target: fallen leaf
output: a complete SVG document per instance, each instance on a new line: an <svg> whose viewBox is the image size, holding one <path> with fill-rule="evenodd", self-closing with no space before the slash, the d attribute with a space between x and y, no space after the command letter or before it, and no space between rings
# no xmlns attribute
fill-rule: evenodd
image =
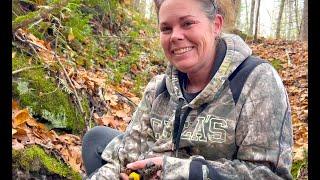
<svg viewBox="0 0 320 180"><path fill-rule="evenodd" d="M35 119L31 118L30 118L25 122L30 126L38 126L39 124Z"/></svg>
<svg viewBox="0 0 320 180"><path fill-rule="evenodd" d="M16 52L12 52L12 59L15 58L16 54Z"/></svg>
<svg viewBox="0 0 320 180"><path fill-rule="evenodd" d="M120 110L116 111L116 116L120 118L123 118L128 116L127 113L123 110Z"/></svg>
<svg viewBox="0 0 320 180"><path fill-rule="evenodd" d="M137 105L140 103L140 98L136 97L133 97L129 99L132 101Z"/></svg>
<svg viewBox="0 0 320 180"><path fill-rule="evenodd" d="M18 142L18 140L17 139L13 139L12 142L12 149L17 150L19 150L24 149L24 145L22 143Z"/></svg>
<svg viewBox="0 0 320 180"><path fill-rule="evenodd" d="M13 126L14 128L21 124L26 122L27 121L31 118L27 109L23 109L23 110L18 111L13 118Z"/></svg>
<svg viewBox="0 0 320 180"><path fill-rule="evenodd" d="M73 33L72 28L70 28L68 36L68 41L71 41L75 39L75 37Z"/></svg>
<svg viewBox="0 0 320 180"><path fill-rule="evenodd" d="M12 135L14 135L17 131L17 130L12 128Z"/></svg>

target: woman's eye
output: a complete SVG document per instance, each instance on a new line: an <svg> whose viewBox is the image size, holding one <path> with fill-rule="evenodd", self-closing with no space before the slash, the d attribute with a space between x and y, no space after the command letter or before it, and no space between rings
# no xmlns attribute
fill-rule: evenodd
<svg viewBox="0 0 320 180"><path fill-rule="evenodd" d="M194 24L196 23L193 21L187 21L183 23L183 27L189 27Z"/></svg>
<svg viewBox="0 0 320 180"><path fill-rule="evenodd" d="M169 33L171 29L172 28L166 27L162 27L161 26L160 31L164 33Z"/></svg>

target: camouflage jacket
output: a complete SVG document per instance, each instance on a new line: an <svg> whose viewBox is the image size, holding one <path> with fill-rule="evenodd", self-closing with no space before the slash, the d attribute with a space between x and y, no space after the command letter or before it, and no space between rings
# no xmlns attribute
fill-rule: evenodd
<svg viewBox="0 0 320 180"><path fill-rule="evenodd" d="M227 46L226 53L221 65L207 86L189 103L185 99L179 84L178 71L170 64L165 74L156 76L149 82L145 90L143 97L134 114L131 122L122 138L117 137L111 141L102 153L102 157L107 163L92 175L90 179L119 179L119 173L130 162L156 156L164 156L162 175L162 179L292 179L291 173L293 136L292 132L291 113L287 94L283 84L276 70L268 62L256 66L247 78L237 102L233 98L228 77L244 59L251 55L252 51L239 36L230 34L223 34L222 38ZM175 115L180 99L181 103L180 109L182 116L189 108L189 113L187 117L181 134L179 150L177 156L174 152L174 144L172 138ZM159 85L164 77L166 78L166 86L167 90L156 96Z"/></svg>

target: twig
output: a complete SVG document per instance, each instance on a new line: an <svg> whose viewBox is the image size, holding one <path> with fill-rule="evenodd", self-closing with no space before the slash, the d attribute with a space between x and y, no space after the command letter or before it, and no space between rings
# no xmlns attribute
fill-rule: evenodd
<svg viewBox="0 0 320 180"><path fill-rule="evenodd" d="M92 106L92 109L90 113L89 122L89 126L87 126L87 132L90 128L91 130L91 122L93 114L95 108L96 107Z"/></svg>
<svg viewBox="0 0 320 180"><path fill-rule="evenodd" d="M127 97L118 91L116 89L116 93L121 96L128 100L129 104L131 104L134 108L137 107L137 104L136 104L131 100Z"/></svg>
<svg viewBox="0 0 320 180"><path fill-rule="evenodd" d="M40 60L41 59L38 53L35 49L32 44L28 44L37 56L38 59Z"/></svg>
<svg viewBox="0 0 320 180"><path fill-rule="evenodd" d="M45 50L48 50L46 49L31 41L27 39L23 39L19 36L17 31L14 33L16 38L22 42L31 44L37 47L38 48ZM54 54L53 52L49 51L48 51L49 53Z"/></svg>
<svg viewBox="0 0 320 180"><path fill-rule="evenodd" d="M42 93L38 96L48 95L54 93L56 90L57 92L58 86L56 89L50 92L46 93Z"/></svg>
<svg viewBox="0 0 320 180"><path fill-rule="evenodd" d="M35 46L38 48L44 49L44 48L31 41L27 39L21 39L23 38L19 36L17 31L14 33L16 38L22 42L27 43L27 44L34 52L37 56L38 59L41 59L38 53L34 47Z"/></svg>
<svg viewBox="0 0 320 180"><path fill-rule="evenodd" d="M59 58L58 58L56 53L54 53L54 57L58 62L59 64L62 68L67 80L72 88L73 90L73 92L76 98L76 100L78 104L78 106L82 115L84 115L85 123L86 121L86 116L82 106L81 103L80 99L77 93L77 91L72 82L65 68L61 62ZM55 49L57 49L58 40L56 37Z"/></svg>
<svg viewBox="0 0 320 180"><path fill-rule="evenodd" d="M81 104L80 99L74 86L68 75L68 74L65 68L58 57L56 56L58 55L54 54L54 58L58 61L59 64L62 68L67 80L68 81L70 85L73 90L74 95L75 93L76 99L77 100L80 110L81 113L84 114L84 111Z"/></svg>
<svg viewBox="0 0 320 180"><path fill-rule="evenodd" d="M289 51L287 49L285 50L287 57L288 66L289 66L293 65L291 63L290 54L289 56Z"/></svg>
<svg viewBox="0 0 320 180"><path fill-rule="evenodd" d="M29 66L27 67L26 67L13 71L12 74L13 75L23 71L36 68L42 67L44 66Z"/></svg>
<svg viewBox="0 0 320 180"><path fill-rule="evenodd" d="M42 21L44 20L42 18L40 19L29 26L28 29L31 29L34 25L38 24Z"/></svg>

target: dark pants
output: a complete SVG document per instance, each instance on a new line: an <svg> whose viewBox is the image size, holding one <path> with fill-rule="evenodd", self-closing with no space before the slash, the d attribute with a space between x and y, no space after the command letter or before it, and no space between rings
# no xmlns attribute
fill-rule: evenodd
<svg viewBox="0 0 320 180"><path fill-rule="evenodd" d="M85 169L88 176L91 174L106 163L101 157L101 155L107 144L115 137L121 134L122 133L114 129L104 126L96 126L88 131L84 136L82 142L82 157Z"/></svg>

